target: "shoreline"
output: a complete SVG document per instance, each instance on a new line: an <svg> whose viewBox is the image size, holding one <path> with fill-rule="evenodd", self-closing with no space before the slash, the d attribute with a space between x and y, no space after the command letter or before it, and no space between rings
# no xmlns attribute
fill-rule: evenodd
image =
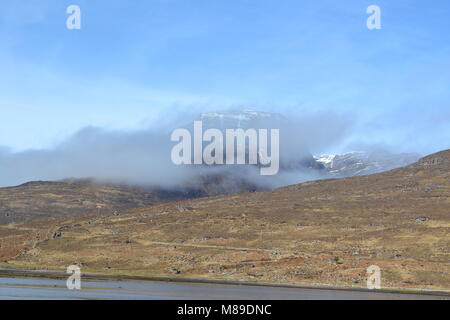
<svg viewBox="0 0 450 320"><path fill-rule="evenodd" d="M243 281L229 280L173 277L155 276L150 277L140 276L131 276L116 274L112 274L89 272L82 272L83 279L89 281L132 281L155 282L178 283L204 284L217 285L233 285L261 287L284 288L303 289L326 290L387 293L398 294L411 294L431 296L446 296L450 298L450 290L440 289L441 290L414 288L388 287L382 287L381 289L373 290L360 286L312 283L280 283ZM57 280L66 280L69 275L65 271L59 270L33 269L17 268L0 267L0 278L35 278Z"/></svg>

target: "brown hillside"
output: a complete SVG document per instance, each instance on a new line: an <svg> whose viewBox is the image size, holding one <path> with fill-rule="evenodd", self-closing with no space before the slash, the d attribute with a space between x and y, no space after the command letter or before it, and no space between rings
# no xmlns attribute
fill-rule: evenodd
<svg viewBox="0 0 450 320"><path fill-rule="evenodd" d="M186 195L180 193L125 186L98 184L89 179L70 179L56 182L40 181L30 182L14 187L0 188L0 224L24 221L44 216L51 217L62 217L73 216L88 213L103 213L120 212L133 208L145 207L166 201L186 199Z"/></svg>
<svg viewBox="0 0 450 320"><path fill-rule="evenodd" d="M316 282L365 285L367 267L374 264L382 269L382 286L396 286L450 289L450 149L427 157L407 167L368 176L310 182L286 187L277 190L162 204L140 209L133 209L122 215L88 216L55 221L38 220L19 225L0 227L1 242L0 255L11 266L63 268L76 263L86 270L145 276L164 275L203 278L287 282Z"/></svg>

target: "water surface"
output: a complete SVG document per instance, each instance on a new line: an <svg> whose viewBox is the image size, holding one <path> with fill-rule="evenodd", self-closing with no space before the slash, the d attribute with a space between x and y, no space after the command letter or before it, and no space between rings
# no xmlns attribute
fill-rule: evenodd
<svg viewBox="0 0 450 320"><path fill-rule="evenodd" d="M66 286L66 281L62 280L39 279L33 278L0 278L0 299L150 299L154 300L171 299L220 299L257 299L266 300L270 299L295 300L300 299L304 300L313 299L343 299L347 300L362 299L416 299L449 298L447 297L437 297L422 295L388 293L378 292L364 292L341 290L334 290L289 288L237 285L205 284L147 281L82 281L81 290L69 290Z"/></svg>

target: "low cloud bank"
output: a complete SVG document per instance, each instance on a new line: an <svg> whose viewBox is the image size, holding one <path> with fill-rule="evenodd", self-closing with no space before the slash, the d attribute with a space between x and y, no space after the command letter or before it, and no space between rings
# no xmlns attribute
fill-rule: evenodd
<svg viewBox="0 0 450 320"><path fill-rule="evenodd" d="M258 168L247 166L243 167L234 165L216 167L192 166L187 165L175 166L171 160L171 149L176 143L170 141L170 134L173 129L181 127L188 127L196 117L184 115L163 128L134 131L116 131L93 127L85 127L53 148L44 150L31 150L20 152L12 152L6 148L0 148L0 186L10 186L36 180L59 180L67 178L94 178L104 182L121 183L169 189L178 188L183 185L197 183L199 176L210 174L230 174L264 188L285 185L321 177L315 170L298 169L287 172L280 171L278 175L270 177L260 177ZM314 114L295 119L289 119L289 124L280 128L281 142L280 148L281 160L292 161L309 157L314 152L322 152L339 143L349 134L353 122L351 118L342 115L324 114ZM273 127L279 125L274 122Z"/></svg>

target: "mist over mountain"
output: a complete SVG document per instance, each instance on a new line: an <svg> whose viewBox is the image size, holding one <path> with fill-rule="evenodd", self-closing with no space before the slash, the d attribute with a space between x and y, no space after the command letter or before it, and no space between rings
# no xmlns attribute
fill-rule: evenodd
<svg viewBox="0 0 450 320"><path fill-rule="evenodd" d="M295 122L278 113L263 112L251 110L241 110L243 111L220 112L213 112L201 114L200 119L202 122L204 130L214 128L225 132L229 128L246 130L251 129L269 129L280 129L280 165L281 169L290 171L314 168L319 168L320 166L314 158L310 150L310 143L313 139L314 133L308 133L303 131L303 125Z"/></svg>
<svg viewBox="0 0 450 320"><path fill-rule="evenodd" d="M67 178L94 178L102 181L150 186L161 188L176 188L187 183L191 183L204 174L222 174L241 166L214 167L178 166L173 164L170 157L172 148L175 144L170 139L171 127L175 129L190 124L196 119L203 119L207 126L212 124L214 117L205 113L205 115L190 118L182 115L169 126L159 130L149 129L130 131L110 130L94 127L83 128L67 139L50 149L11 152L4 148L0 153L0 186L16 185L35 180L59 180ZM342 117L338 120L327 114L321 114L306 116L297 122L292 122L290 128L283 124L288 122L282 116L274 114L258 113L247 124L257 127L281 126L281 161L294 160L305 158L311 159L311 154L307 149L310 145L325 149L345 136L352 120ZM260 178L257 168L246 166L238 169L238 175L249 179L251 183L263 187L284 185L288 182L283 173L267 179ZM293 177L291 183L315 178L315 173L304 170ZM330 123L329 136L324 139L322 132L310 129L326 122ZM214 120L236 119L243 126L243 117L248 116L250 112L241 112L237 119L234 112L227 117L218 117ZM233 122L227 123L223 122L223 126L234 126Z"/></svg>
<svg viewBox="0 0 450 320"><path fill-rule="evenodd" d="M353 121L351 117L327 113L319 114L310 114L298 119L274 113L245 110L222 112L210 112L195 116L182 115L170 124L158 129L148 129L132 131L109 130L93 127L83 128L67 139L50 149L12 152L5 148L0 148L0 186L10 186L38 180L49 181L56 181L68 178L91 178L103 183L142 186L160 190L189 191L189 194L209 195L269 189L310 180L314 180L338 176L333 170L328 170L326 163L313 157L313 153L326 150L343 141L350 133ZM261 176L258 167L253 165L174 165L171 160L171 151L175 143L170 140L170 134L173 129L182 127L191 129L194 120L201 120L205 129L214 128L224 131L228 129L270 129L275 128L280 129L280 169L278 174L273 176ZM377 170L381 171L397 166L389 163L395 158L391 157L378 162ZM341 162L337 156L334 166ZM348 172L346 176L354 174Z"/></svg>

